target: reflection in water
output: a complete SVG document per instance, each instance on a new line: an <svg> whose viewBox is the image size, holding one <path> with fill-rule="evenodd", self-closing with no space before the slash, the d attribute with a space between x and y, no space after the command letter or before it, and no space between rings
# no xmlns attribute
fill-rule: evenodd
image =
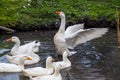
<svg viewBox="0 0 120 80"><path fill-rule="evenodd" d="M114 30L112 30L104 36L100 38L93 40L84 44L78 45L75 49L77 52L77 54L76 54L71 57L69 57L70 61L72 62L72 66L69 72L65 70L63 70L61 71L63 78L63 80L120 80L119 73L120 75L120 53L119 55L120 51L116 46L117 46L117 40L116 31ZM38 63L33 65L27 66L26 67L26 68L31 67L41 66L45 67L45 61L47 57L51 55L55 57L57 60L61 60L61 56L59 56L56 54L53 42L53 37L56 32L57 31L42 31L38 32L27 32L17 33L13 35L17 35L20 39L23 45L24 41L28 41L37 40L41 41L40 53L37 53L40 55L41 59L42 60ZM22 76L16 73L15 74L9 73L10 74L2 73L0 75L0 80L14 80L10 78L14 77L15 79L16 80L29 80L29 78L25 77ZM0 42L1 43L0 48L0 56L3 52L4 54L4 50L2 53L1 50L6 49L10 49L13 45L13 43L4 43L3 41L9 37L13 36L11 35L13 34L8 35L2 35ZM3 55L0 59L0 61L5 62L7 62L5 57ZM49 33L49 37L48 35Z"/></svg>
<svg viewBox="0 0 120 80"><path fill-rule="evenodd" d="M19 78L19 74L17 73L0 73L0 80L21 80Z"/></svg>
<svg viewBox="0 0 120 80"><path fill-rule="evenodd" d="M0 49L0 54L6 53L6 52L10 51L10 49L6 49L2 48L4 49Z"/></svg>

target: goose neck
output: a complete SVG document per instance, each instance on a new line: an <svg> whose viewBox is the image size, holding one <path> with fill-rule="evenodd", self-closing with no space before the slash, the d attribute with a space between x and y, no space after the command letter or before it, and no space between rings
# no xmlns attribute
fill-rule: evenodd
<svg viewBox="0 0 120 80"><path fill-rule="evenodd" d="M22 59L21 57L20 62L18 65L21 69L24 69L24 65L25 59Z"/></svg>
<svg viewBox="0 0 120 80"><path fill-rule="evenodd" d="M52 68L52 62L48 61L46 61L46 68Z"/></svg>
<svg viewBox="0 0 120 80"><path fill-rule="evenodd" d="M66 57L68 56L63 56L63 61L66 62L70 60Z"/></svg>
<svg viewBox="0 0 120 80"><path fill-rule="evenodd" d="M18 41L14 43L16 44L13 46L18 48L20 45L20 41Z"/></svg>
<svg viewBox="0 0 120 80"><path fill-rule="evenodd" d="M66 21L65 16L62 16L61 18L61 22L59 30L61 32L65 32L65 25Z"/></svg>
<svg viewBox="0 0 120 80"><path fill-rule="evenodd" d="M60 72L59 74L60 70L61 69L55 68L55 71L53 75L56 76L60 75Z"/></svg>

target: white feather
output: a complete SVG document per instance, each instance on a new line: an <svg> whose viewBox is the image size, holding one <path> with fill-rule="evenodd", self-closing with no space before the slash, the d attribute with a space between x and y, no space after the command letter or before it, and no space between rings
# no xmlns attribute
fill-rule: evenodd
<svg viewBox="0 0 120 80"><path fill-rule="evenodd" d="M21 54L12 56L8 55L6 55L7 60L11 63L15 64L19 64L20 58L24 56L28 56L32 57L32 60L26 60L24 64L27 65L38 63L40 60L40 59L39 55L35 54L33 51L33 46L35 45L30 45L26 54Z"/></svg>
<svg viewBox="0 0 120 80"><path fill-rule="evenodd" d="M26 76L40 76L45 75L52 74L54 70L53 71L52 60L53 58L52 57L48 57L46 60L46 67L45 68L41 67L29 68L23 70L23 75Z"/></svg>
<svg viewBox="0 0 120 80"><path fill-rule="evenodd" d="M63 69L71 67L71 61L67 58L69 54L65 51L62 56L63 60L63 61L54 62L51 64L55 67L60 64L62 66L61 69Z"/></svg>
<svg viewBox="0 0 120 80"><path fill-rule="evenodd" d="M69 35L70 34L65 34L66 37L65 37L67 45L68 45L68 47L72 49L79 44L84 43L93 39L100 37L106 33L107 31L108 33L108 29L106 28L89 28L91 29L86 29L78 30L78 31L73 33Z"/></svg>
<svg viewBox="0 0 120 80"><path fill-rule="evenodd" d="M14 64L6 63L0 63L0 72L21 72L21 68L18 66Z"/></svg>
<svg viewBox="0 0 120 80"><path fill-rule="evenodd" d="M29 46L33 46L34 44L33 51L34 52L38 52L39 50L39 46L41 45L40 42L33 41L26 44L20 46L20 39L18 37L14 36L8 39L7 40L7 41L11 41L15 43L16 44L12 47L11 51L11 55L25 54L29 52L27 52L29 48Z"/></svg>
<svg viewBox="0 0 120 80"><path fill-rule="evenodd" d="M0 72L21 72L24 68L24 61L27 60L31 60L32 58L28 56L22 56L20 59L20 60L18 65L9 63L0 63Z"/></svg>
<svg viewBox="0 0 120 80"><path fill-rule="evenodd" d="M30 76L30 80L62 80L62 77L60 73L61 65L57 65L55 68L55 72L53 74L49 75L38 76L33 78Z"/></svg>

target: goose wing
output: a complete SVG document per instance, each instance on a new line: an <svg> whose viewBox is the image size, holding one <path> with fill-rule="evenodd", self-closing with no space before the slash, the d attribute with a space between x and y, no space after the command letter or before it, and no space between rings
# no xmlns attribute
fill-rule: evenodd
<svg viewBox="0 0 120 80"><path fill-rule="evenodd" d="M65 32L65 35L68 35L73 33L79 30L84 28L84 23L80 24L78 24L71 26L68 27Z"/></svg>
<svg viewBox="0 0 120 80"><path fill-rule="evenodd" d="M40 42L35 41L31 41L33 42L30 42L26 44L22 45L19 47L19 51L17 52L23 53L27 53L28 49L29 51L29 46L35 46L33 50L35 52L39 52L39 46L41 45Z"/></svg>
<svg viewBox="0 0 120 80"><path fill-rule="evenodd" d="M66 36L67 35L65 35L67 46L68 44L68 48L72 49L77 45L83 43L84 43L91 40L95 38L101 37L103 35L107 32L108 32L108 28L92 28L90 29L80 30L76 32Z"/></svg>
<svg viewBox="0 0 120 80"><path fill-rule="evenodd" d="M28 43L20 46L19 49L19 51L17 52L26 53L27 51L29 46L34 44L34 40L33 42Z"/></svg>

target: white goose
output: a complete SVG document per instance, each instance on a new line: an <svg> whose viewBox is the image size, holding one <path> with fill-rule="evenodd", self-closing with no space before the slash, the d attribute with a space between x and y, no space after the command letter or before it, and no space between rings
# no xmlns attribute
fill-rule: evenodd
<svg viewBox="0 0 120 80"><path fill-rule="evenodd" d="M67 51L69 54L69 56L73 54L75 54L75 52L71 52L67 49L69 48L72 49L79 44L84 43L87 41L91 40L95 38L101 37L103 35L107 32L108 32L108 29L106 28L97 28L83 29L84 25L82 24L74 25L67 28L65 32L65 28L66 20L64 12L60 11L57 11L56 14L58 14L60 16L61 20L61 24L59 29L57 33L55 34L54 39L54 43L57 50L57 53L62 55L64 52L65 51Z"/></svg>
<svg viewBox="0 0 120 80"><path fill-rule="evenodd" d="M71 67L71 63L69 59L66 57L68 57L68 53L65 51L62 56L63 60L64 61L53 62L52 64L55 68L59 63L62 67L60 68L63 69Z"/></svg>
<svg viewBox="0 0 120 80"><path fill-rule="evenodd" d="M11 63L15 64L19 64L20 58L24 56L28 56L32 57L32 60L27 60L23 63L26 65L29 65L37 63L41 60L40 59L39 55L38 55L33 52L33 48L35 44L34 45L30 45L28 50L26 54L21 54L12 56L8 55L6 55L7 60Z"/></svg>
<svg viewBox="0 0 120 80"><path fill-rule="evenodd" d="M28 56L23 56L22 58L21 56L20 63L21 64L17 65L9 63L0 63L0 72L21 72L24 68L24 61L27 60L32 60L32 58Z"/></svg>
<svg viewBox="0 0 120 80"><path fill-rule="evenodd" d="M20 46L20 39L18 37L14 36L6 40L9 42L14 42L15 44L11 50L11 54L14 55L23 54L27 53L27 52L29 48L29 46L33 45L36 46L32 48L35 48L33 50L34 52L38 52L39 50L40 42L38 42L34 41Z"/></svg>
<svg viewBox="0 0 120 80"><path fill-rule="evenodd" d="M45 75L52 74L54 70L53 69L52 63L53 59L52 57L48 57L46 60L46 67L45 68L41 67L29 68L23 70L23 75L26 76L38 76Z"/></svg>
<svg viewBox="0 0 120 80"><path fill-rule="evenodd" d="M62 77L60 73L61 65L60 64L55 67L55 72L51 75L47 75L39 76L32 78L30 75L30 80L62 80Z"/></svg>

